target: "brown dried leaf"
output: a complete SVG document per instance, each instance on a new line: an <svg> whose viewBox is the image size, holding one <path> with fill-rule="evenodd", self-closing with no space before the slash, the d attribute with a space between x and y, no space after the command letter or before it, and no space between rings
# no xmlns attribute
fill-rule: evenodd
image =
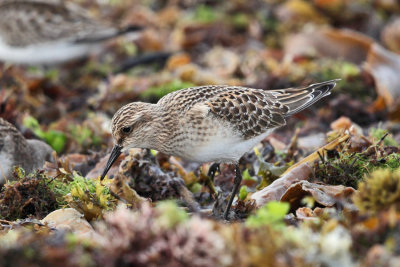
<svg viewBox="0 0 400 267"><path fill-rule="evenodd" d="M134 209L138 209L143 203L147 202L151 202L151 200L149 199L144 198L138 195L136 191L130 187L127 183L129 179L122 174L118 173L114 179L112 181L110 185L110 190L119 197L121 198L130 204L131 204Z"/></svg>
<svg viewBox="0 0 400 267"><path fill-rule="evenodd" d="M223 23L217 23L213 24L209 24L189 25L184 28L183 31L184 38L181 42L181 46L185 49L190 49L198 45L213 45L218 44L234 46L239 45L245 42L245 39L241 36L234 33L232 28L230 25Z"/></svg>
<svg viewBox="0 0 400 267"><path fill-rule="evenodd" d="M77 200L77 201L73 198L71 194L66 194L65 199L68 203L68 205L83 214L86 220L91 221L95 219L100 218L103 216L103 209L98 205L94 204L94 203L89 201L89 199L84 199L84 201L80 200Z"/></svg>
<svg viewBox="0 0 400 267"><path fill-rule="evenodd" d="M225 77L227 78L231 76L237 69L239 65L239 59L238 55L234 52L220 46L216 46L216 47L209 51L204 55L204 61L208 68L214 73L221 77Z"/></svg>
<svg viewBox="0 0 400 267"><path fill-rule="evenodd" d="M160 32L150 29L148 29L142 33L140 37L137 41L138 48L144 51L160 51L164 50L165 43L165 39L161 36L160 37Z"/></svg>
<svg viewBox="0 0 400 267"><path fill-rule="evenodd" d="M301 207L296 210L296 217L299 219L305 220L306 219L315 219L316 215L315 217L313 210L307 207Z"/></svg>
<svg viewBox="0 0 400 267"><path fill-rule="evenodd" d="M293 171L288 172L263 189L252 194L251 199L256 201L256 206L260 207L266 204L267 202L280 200L282 196L291 185L301 180L305 180L309 178L312 172L312 170L308 164L304 163L291 170Z"/></svg>
<svg viewBox="0 0 400 267"><path fill-rule="evenodd" d="M193 63L189 63L189 64L181 66L177 68L175 73L178 78L184 81L191 82L198 85L221 84L236 85L240 85L240 81L235 79L225 79L219 76L215 73L207 69L199 67L199 66Z"/></svg>
<svg viewBox="0 0 400 267"><path fill-rule="evenodd" d="M391 114L398 120L400 119L400 75L399 77L400 69L400 56L387 50L378 44L374 44L371 48L368 54L367 61L365 66L367 70L371 73L375 80L377 92L380 97L384 100L386 106Z"/></svg>
<svg viewBox="0 0 400 267"><path fill-rule="evenodd" d="M399 259L394 257L393 256L391 251L383 245L377 244L376 244L370 248L366 254L366 255L361 266L364 267L386 266L397 266L399 263Z"/></svg>
<svg viewBox="0 0 400 267"><path fill-rule="evenodd" d="M167 61L166 65L168 70L174 70L179 67L191 63L191 58L189 54L185 53L177 53L179 54L172 55Z"/></svg>
<svg viewBox="0 0 400 267"><path fill-rule="evenodd" d="M391 50L395 52L400 52L400 17L398 17L386 25L382 31L381 36L381 38L384 44Z"/></svg>
<svg viewBox="0 0 400 267"><path fill-rule="evenodd" d="M334 130L338 130L336 131L342 130L346 130L350 128L353 124L353 123L348 117L342 116L340 118L334 121L330 124L330 127Z"/></svg>
<svg viewBox="0 0 400 267"><path fill-rule="evenodd" d="M314 22L320 24L326 22L326 19L314 8L312 4L307 1L299 0L291 0L286 2L277 8L276 12L279 20L285 23L290 23L297 24L300 22Z"/></svg>
<svg viewBox="0 0 400 267"><path fill-rule="evenodd" d="M350 197L355 191L352 187L346 187L341 185L331 186L333 185L317 184L308 182L303 180L291 186L283 195L280 200L282 201L289 202L292 210L296 210L301 204L302 199L306 196L310 195L314 198L316 202L322 205L327 207L331 207L338 203L338 200L345 199L349 199Z"/></svg>
<svg viewBox="0 0 400 267"><path fill-rule="evenodd" d="M317 56L333 58L341 58L354 63L357 64L364 62L367 57L368 52L371 46L374 42L371 38L358 32L350 30L345 30L326 29L322 30L317 30L310 32L306 32L290 35L285 41L284 47L285 55L290 58L301 56Z"/></svg>

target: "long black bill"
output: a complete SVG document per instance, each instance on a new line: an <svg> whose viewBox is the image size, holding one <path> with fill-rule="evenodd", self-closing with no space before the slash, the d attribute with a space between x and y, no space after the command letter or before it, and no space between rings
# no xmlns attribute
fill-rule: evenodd
<svg viewBox="0 0 400 267"><path fill-rule="evenodd" d="M109 170L112 166L115 161L116 161L121 153L122 147L117 145L115 145L111 153L105 168L101 176L101 180L103 180Z"/></svg>

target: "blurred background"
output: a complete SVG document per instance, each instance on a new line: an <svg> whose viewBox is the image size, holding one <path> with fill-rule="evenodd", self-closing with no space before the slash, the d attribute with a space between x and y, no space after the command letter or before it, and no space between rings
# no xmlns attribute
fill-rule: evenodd
<svg viewBox="0 0 400 267"><path fill-rule="evenodd" d="M400 266L400 124L400 0L234 0L230 1L154 0L76 0L72 1L44 0L49 2L77 4L98 25L102 24L124 29L131 26L141 26L142 30L104 39L99 50L89 51L85 57L58 64L28 65L0 62L0 117L11 123L0 120L0 125L12 130L16 148L25 142L24 138L43 140L54 149L53 160L30 174L19 168L10 170L0 191L0 266L165 266L232 266ZM288 120L288 125L277 130L240 160L243 182L233 208L235 224L216 219L222 212L235 177L234 167L224 164L213 182L207 175L209 164L201 165L158 153L132 149L128 154L122 155L107 175L114 178L106 186L98 180L113 145L110 129L111 118L120 107L132 101L156 102L167 93L193 86L216 84L245 86L266 90L299 86L341 78L331 95ZM3 150L7 136L0 132L0 164L31 163L32 151L28 149L16 160L7 162L16 149ZM9 26L5 2L23 2L36 3L43 0L0 0L0 33ZM38 21L56 21L61 28L69 29L55 13L38 12ZM32 8L20 13L22 19L36 14ZM201 213L187 213L193 207L201 206Z"/></svg>
<svg viewBox="0 0 400 267"><path fill-rule="evenodd" d="M221 84L238 85L266 89L285 88L338 78L342 79L331 96L318 103L316 107L323 107L316 116L315 107L299 115L296 121L303 116L314 116L315 120L306 122L309 128L325 131L333 120L344 115L364 128L382 121L399 120L400 72L400 5L398 1L383 0L369 1L323 0L255 1L193 1L187 0L155 1L99 1L71 1L80 5L94 18L119 26L139 25L145 28L139 33L113 38L105 43L101 53L93 54L86 59L55 66L31 66L27 67L1 63L0 68L1 103L0 116L12 122L22 125L26 116L32 116L47 130L56 130L63 136L56 150L60 152L85 152L89 149L98 149L110 146L108 123L109 117L122 105L135 100L156 102L162 96L177 89L206 84Z"/></svg>

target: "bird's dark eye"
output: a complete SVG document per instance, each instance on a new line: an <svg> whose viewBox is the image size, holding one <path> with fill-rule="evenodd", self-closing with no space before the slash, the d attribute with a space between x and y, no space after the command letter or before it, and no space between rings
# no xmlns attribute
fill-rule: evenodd
<svg viewBox="0 0 400 267"><path fill-rule="evenodd" d="M130 133L132 129L131 127L123 127L122 130L124 133Z"/></svg>

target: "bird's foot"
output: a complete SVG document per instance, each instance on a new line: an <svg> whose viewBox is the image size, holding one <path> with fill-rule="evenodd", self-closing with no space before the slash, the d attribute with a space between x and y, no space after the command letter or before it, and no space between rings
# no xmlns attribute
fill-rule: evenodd
<svg viewBox="0 0 400 267"><path fill-rule="evenodd" d="M242 177L240 169L238 165L235 166L236 175L234 181L234 186L227 205L223 216L224 219L227 220L229 219L229 213L234 199L239 189L242 179Z"/></svg>

